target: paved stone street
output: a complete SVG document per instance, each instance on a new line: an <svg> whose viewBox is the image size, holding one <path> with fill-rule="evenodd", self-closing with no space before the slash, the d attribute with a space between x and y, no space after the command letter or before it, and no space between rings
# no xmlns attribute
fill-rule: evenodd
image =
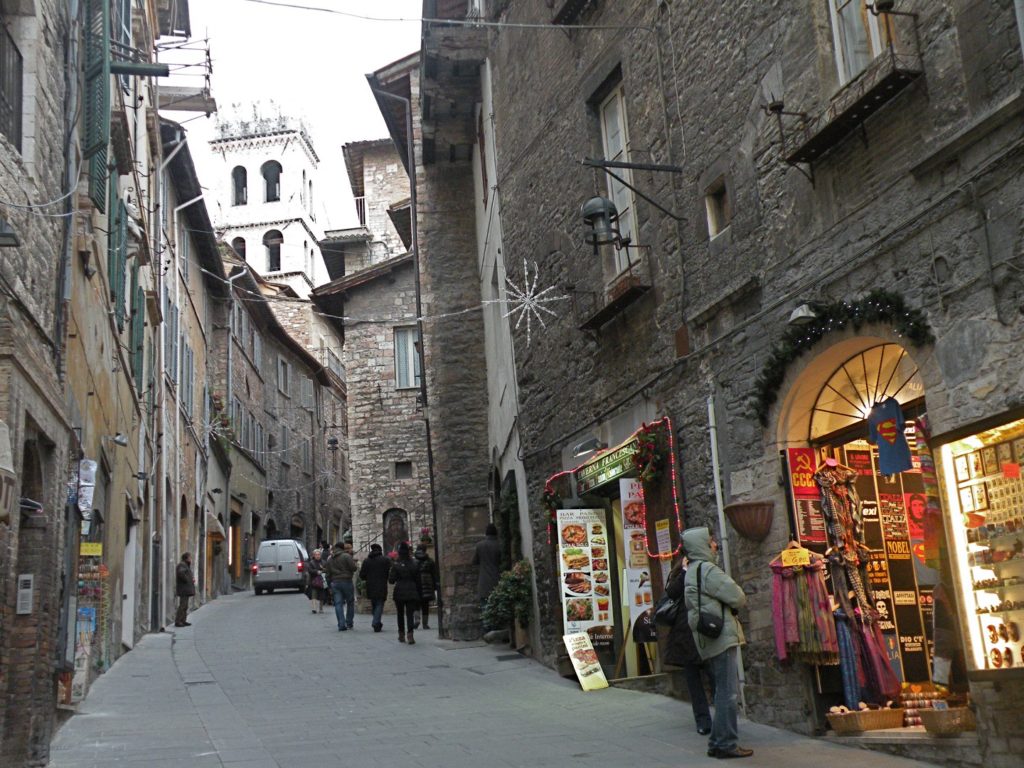
<svg viewBox="0 0 1024 768"><path fill-rule="evenodd" d="M248 593L218 599L191 615L192 627L147 637L95 682L80 712L61 728L53 746L51 765L60 768L244 766L248 768L300 768L365 764L439 767L600 765L693 766L721 764L705 755L705 739L695 733L688 704L656 695L614 689L585 695L576 684L504 648L438 641L435 631L419 631L415 647L397 644L393 616L385 616L385 633L370 632L368 617L358 615L354 632L338 633L332 614L311 615L306 598L290 592L258 597ZM742 742L756 750L744 766L818 767L830 764L899 768L924 764L830 744L747 722L741 724Z"/></svg>

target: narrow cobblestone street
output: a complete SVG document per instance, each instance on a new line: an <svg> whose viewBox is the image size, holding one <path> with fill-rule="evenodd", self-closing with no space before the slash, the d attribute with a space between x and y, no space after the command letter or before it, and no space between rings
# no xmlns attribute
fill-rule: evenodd
<svg viewBox="0 0 1024 768"><path fill-rule="evenodd" d="M415 647L397 644L393 616L386 616L384 633L371 633L367 616L357 616L355 632L337 633L333 614L311 615L306 598L287 592L257 598L246 592L210 603L191 615L192 627L146 637L93 685L80 713L63 726L53 746L51 765L56 768L244 766L248 768L282 768L384 763L408 766L544 766L599 765L692 766L718 764L705 755L705 739L694 732L688 704L656 695L613 689L589 694L540 665L501 647L438 641L435 630L419 632ZM893 768L924 764L829 744L743 721L740 740L756 750L746 766L818 767L829 763Z"/></svg>

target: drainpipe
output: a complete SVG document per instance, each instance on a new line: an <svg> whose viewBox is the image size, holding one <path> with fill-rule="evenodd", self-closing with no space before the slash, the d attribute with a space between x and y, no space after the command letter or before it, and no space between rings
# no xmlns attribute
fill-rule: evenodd
<svg viewBox="0 0 1024 768"><path fill-rule="evenodd" d="M707 399L714 488L715 492L719 531L719 537L723 559L723 566L726 573L732 578L730 551L727 533L719 456L719 448L717 420L714 394L710 394ZM739 702L742 709L746 712L745 691L745 673L743 664L742 647L737 647L737 663L739 683Z"/></svg>
<svg viewBox="0 0 1024 768"><path fill-rule="evenodd" d="M414 150L412 108L411 99L374 88L371 83L371 88L376 96L400 102L405 108L406 131L407 173L410 183L410 220L413 259L415 274L415 301L419 342L418 357L420 368L420 396L424 417L431 508L434 537L435 562L438 568L437 619L439 637L444 635L444 604L441 580L442 575L440 545L441 533L439 529L434 474L434 463L428 404L422 313L421 276L417 215L417 203L416 166Z"/></svg>

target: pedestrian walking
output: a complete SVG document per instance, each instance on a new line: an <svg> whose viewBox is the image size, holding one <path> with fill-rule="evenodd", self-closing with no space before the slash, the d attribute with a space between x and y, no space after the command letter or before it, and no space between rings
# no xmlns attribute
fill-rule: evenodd
<svg viewBox="0 0 1024 768"><path fill-rule="evenodd" d="M346 545L342 542L338 542L335 547L334 553L325 566L325 581L330 585L339 631L346 631L354 627L354 617L355 595L353 578L358 569L357 563L351 553L351 545Z"/></svg>
<svg viewBox="0 0 1024 768"><path fill-rule="evenodd" d="M372 626L374 632L381 632L383 627L382 620L384 605L387 598L389 578L392 562L384 555L381 544L371 544L369 555L360 567L359 576L366 584L366 594L371 603L372 615Z"/></svg>
<svg viewBox="0 0 1024 768"><path fill-rule="evenodd" d="M685 611L680 611L678 619L670 629L664 659L666 664L682 668L687 686L697 731L701 735L711 734L712 719L705 689L705 678L710 684L714 693L714 680L707 666L699 655L693 633L688 623ZM685 581L687 570L687 560L683 556L677 565L670 571L665 591L669 598L676 600L684 599Z"/></svg>
<svg viewBox="0 0 1024 768"><path fill-rule="evenodd" d="M689 559L684 588L689 627L694 631L694 638L699 656L709 664L714 678L714 711L707 755L718 758L739 758L751 756L754 751L738 746L738 648L742 642L742 629L734 613L746 605L746 597L741 587L717 565L719 544L706 527L688 528L683 534L683 548ZM721 633L714 637L699 632L701 613L708 613L721 621Z"/></svg>
<svg viewBox="0 0 1024 768"><path fill-rule="evenodd" d="M413 618L421 599L420 578L418 562L412 557L409 542L401 542L398 547L396 560L392 563L388 581L394 585L393 596L396 605L399 636L399 643L415 644Z"/></svg>
<svg viewBox="0 0 1024 768"><path fill-rule="evenodd" d="M437 566L435 562L429 555L426 546L421 544L417 546L414 556L419 567L421 592L420 609L422 620L423 629L429 629L430 606L434 599L439 582Z"/></svg>
<svg viewBox="0 0 1024 768"><path fill-rule="evenodd" d="M178 601L174 626L178 627L191 626L191 622L186 621L187 617L190 598L196 594L195 587L195 581L191 566L192 561L190 552L182 553L181 560L176 567L176 581L175 592Z"/></svg>
<svg viewBox="0 0 1024 768"><path fill-rule="evenodd" d="M324 576L325 564L323 560L321 549L315 549L308 564L307 575L308 580L307 593L313 613L322 613L324 604L326 600L327 585Z"/></svg>
<svg viewBox="0 0 1024 768"><path fill-rule="evenodd" d="M478 596L482 610L487 599L499 580L500 562L501 553L497 535L497 528L493 523L489 523L485 530L485 538L477 544L471 564L479 566L478 577Z"/></svg>

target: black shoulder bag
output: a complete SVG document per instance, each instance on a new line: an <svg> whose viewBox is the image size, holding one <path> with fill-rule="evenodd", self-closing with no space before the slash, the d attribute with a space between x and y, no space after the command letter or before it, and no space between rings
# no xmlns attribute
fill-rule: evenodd
<svg viewBox="0 0 1024 768"><path fill-rule="evenodd" d="M721 610L719 616L710 610L705 611L702 607L702 574L701 567L704 563L699 563L697 567L697 582L698 598L697 602L698 614L698 620L696 631L706 637L714 639L719 637L723 631L724 623L724 605L719 601Z"/></svg>

